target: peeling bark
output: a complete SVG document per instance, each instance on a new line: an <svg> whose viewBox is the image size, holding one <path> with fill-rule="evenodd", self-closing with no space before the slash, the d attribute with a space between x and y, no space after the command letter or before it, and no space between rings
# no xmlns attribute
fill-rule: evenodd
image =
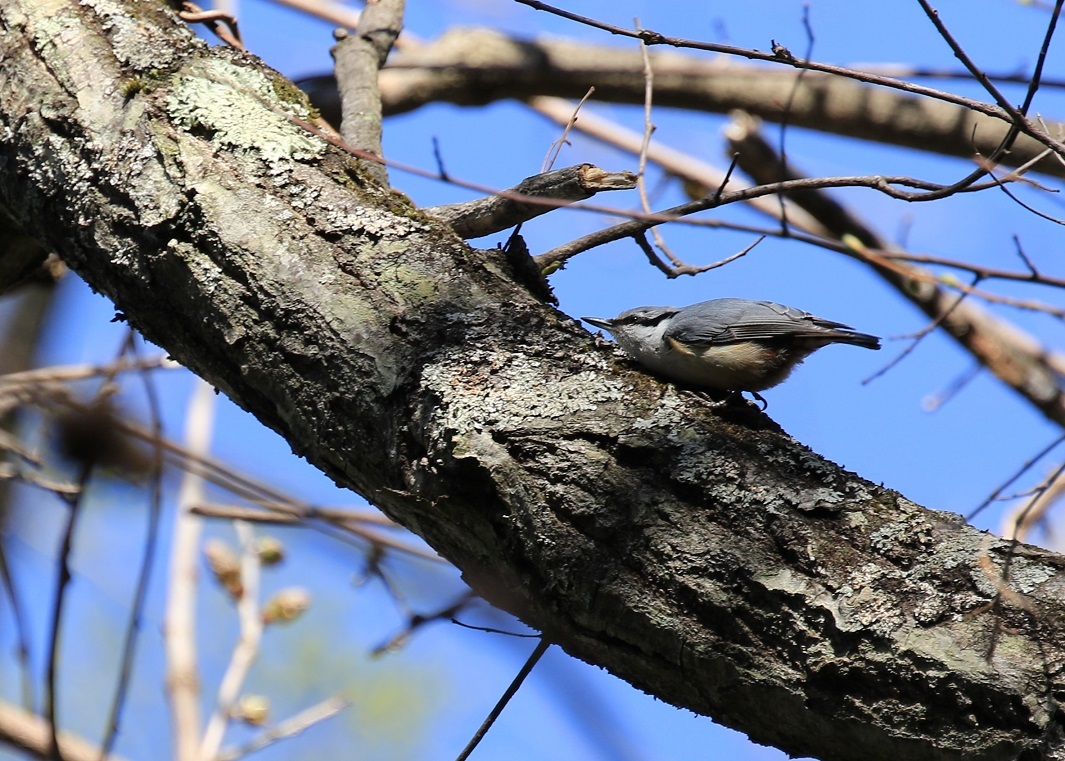
<svg viewBox="0 0 1065 761"><path fill-rule="evenodd" d="M476 591L519 616L576 657L605 667L646 692L744 731L758 742L825 759L972 759L1065 758L1058 705L1065 654L1064 558L1024 546L1013 560L1008 602L996 611L973 613L995 595L1007 546L965 525L959 516L929 511L823 460L754 411L713 408L630 367L584 330L516 284L500 252L471 250L443 226L366 180L355 160L299 129L284 113L300 118L305 108L284 82L249 55L207 48L156 4L103 0L0 1L0 206L109 298L134 325L287 439L294 450L416 532L461 569Z"/></svg>

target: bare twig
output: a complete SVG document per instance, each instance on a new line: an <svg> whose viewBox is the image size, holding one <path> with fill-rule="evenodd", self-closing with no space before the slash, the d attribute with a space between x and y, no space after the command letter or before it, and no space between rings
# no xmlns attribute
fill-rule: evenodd
<svg viewBox="0 0 1065 761"><path fill-rule="evenodd" d="M1004 112L1019 126L1025 123L1025 112L1037 88L1045 53L1056 24L1056 12L1052 19L1035 74L1029 88L1025 106L1021 109L1016 108L998 89L975 63L953 36L942 21L937 10L926 0L917 0L920 6L934 26L937 32L950 47L954 55L981 85Z"/></svg>
<svg viewBox="0 0 1065 761"><path fill-rule="evenodd" d="M45 367L0 375L0 394L8 393L13 389L38 386L42 384L74 381L114 375L124 372L161 368L166 369L176 369L182 367L177 363L162 356L130 360L126 356L112 363Z"/></svg>
<svg viewBox="0 0 1065 761"><path fill-rule="evenodd" d="M384 113L406 112L430 102L485 103L497 99L500 92L534 101L537 96L578 97L586 92L588 81L600 82L600 96L605 101L638 104L644 100L639 51L562 39L519 40L489 29L454 29L425 44L405 32L396 45L403 50L380 73ZM847 136L863 137L920 150L970 158L975 151L987 157L1000 145L1011 124L1003 113L992 117L958 104L917 97L811 70L812 66L804 66L805 76L790 113L791 124ZM662 106L721 113L740 108L769 121L779 121L796 80L790 71L672 53L652 55L656 63L656 102ZM356 12L333 3L310 3L305 0L277 0L338 24L355 25ZM1036 140L1024 135L1000 161L1012 165L1025 162L1044 148ZM314 102L326 112L336 111L335 85L320 77L303 81L318 94ZM1043 161L1038 170L1061 176L1065 169L1057 162ZM880 84L876 70L840 69L872 75L874 85ZM782 63L775 55L749 51L762 59ZM1058 129L1038 123L1044 134L1057 135ZM898 119L900 113L910 114L912 118ZM809 63L796 58L791 65ZM903 82L887 76L886 81Z"/></svg>
<svg viewBox="0 0 1065 761"><path fill-rule="evenodd" d="M923 340L927 336L944 323L961 305L967 294L963 292L959 294L953 304L937 316L913 336L911 341L902 351L876 371L862 380L862 384L867 384L881 377L911 354ZM974 278L974 284L980 280Z"/></svg>
<svg viewBox="0 0 1065 761"><path fill-rule="evenodd" d="M348 515L336 513L332 508L320 508L297 499L258 479L239 472L227 464L166 439L160 440L138 424L116 417L112 422L117 430L124 434L163 448L167 464L189 472L281 516L286 516L349 543L358 541L392 548L411 556L441 562L440 556L386 535L365 528L366 519L349 520ZM14 478L60 493L77 492L76 486L48 481L31 472L21 473L0 471L0 478ZM46 397L49 403L79 411L86 409L86 404L63 394L56 394ZM198 500L189 512L194 515L203 513L218 517L246 517L234 515L214 515L215 511L201 509L204 503ZM395 526L381 515L382 525ZM327 527L335 527L344 533L325 531Z"/></svg>
<svg viewBox="0 0 1065 761"><path fill-rule="evenodd" d="M380 567L376 566L372 573L383 581L394 601L402 603L407 619L401 630L386 641L372 650L373 655L378 656L388 652L393 652L408 641L415 631L427 624L442 621L450 621L469 604L479 598L471 591L464 592L456 601L433 612L425 614L413 613L407 607L405 602L398 595L394 586L381 571Z"/></svg>
<svg viewBox="0 0 1065 761"><path fill-rule="evenodd" d="M1063 466L1059 465L1032 493L1030 498L1005 516L1002 521L1002 534L1004 538L1023 542L1034 525L1045 518L1049 510L1065 493L1065 478L1063 478Z"/></svg>
<svg viewBox="0 0 1065 761"><path fill-rule="evenodd" d="M652 210L646 184L646 171L653 133L657 130L652 119L654 84L654 71L647 47L641 40L640 47L644 80L644 101L643 106L644 128L638 154L638 188L642 212L649 214ZM682 261L668 245L658 226L650 228L655 245L669 260L669 265L662 261L653 250L642 233L633 237L653 265L662 271L667 277L674 278L681 274L695 275L698 270ZM636 18L635 23L639 29L639 22ZM709 267L720 266L723 262Z"/></svg>
<svg viewBox="0 0 1065 761"><path fill-rule="evenodd" d="M147 367L139 372L148 403L150 426L154 440L151 463L148 521L137 582L124 640L118 682L108 720L107 729L100 753L100 761L110 755L119 732L120 719L132 673L134 655L156 553L162 506L163 450L160 443L163 439L163 434L160 404L157 391ZM131 330L128 340L128 348L136 352L135 336Z"/></svg>
<svg viewBox="0 0 1065 761"><path fill-rule="evenodd" d="M581 109L588 100L595 92L595 87L591 86L587 91L574 108L570 117L565 123L562 135L554 141L549 149L542 166L542 172L547 172L551 170L561 151L564 146L569 144L568 137L569 133L578 120L578 115Z"/></svg>
<svg viewBox="0 0 1065 761"><path fill-rule="evenodd" d="M368 523L396 529L401 528L385 516L377 512L350 508L330 507L261 501L256 501L255 506L221 504L211 502L192 506L192 513L207 517L249 521L255 523L297 524L304 521L318 519L336 523Z"/></svg>
<svg viewBox="0 0 1065 761"><path fill-rule="evenodd" d="M541 638L541 635L537 633L528 633L514 632L497 628L470 624L461 621L456 618L452 618L450 622L455 625L463 628L486 633L495 634L516 638L537 639Z"/></svg>
<svg viewBox="0 0 1065 761"><path fill-rule="evenodd" d="M57 561L58 574L51 618L46 672L45 713L51 733L51 757L59 761L63 761L58 732L58 719L56 711L58 675L62 617L71 578L70 560L77 523L80 515L87 484L96 466L95 455L90 455L81 460L76 480L77 490L69 493L58 493L68 506L68 515L62 532ZM115 392L114 372L105 375L102 379L91 406L97 406ZM123 344L119 357L126 355L127 344Z"/></svg>
<svg viewBox="0 0 1065 761"><path fill-rule="evenodd" d="M893 198L915 202L930 199L931 193L943 189L941 185L909 177L895 176L842 177L797 179L729 191L687 202L653 214L629 212L586 204L573 207L630 218L628 221L586 235L535 257L536 262L542 267L559 264L580 253L605 244L628 237L662 223L680 223L683 217L727 205L797 191L845 187L866 187ZM977 192L996 187L995 182L969 186L962 192ZM690 220L686 223L719 226L721 222ZM916 188L927 192L914 192L901 190L895 185Z"/></svg>
<svg viewBox="0 0 1065 761"><path fill-rule="evenodd" d="M9 463L0 463L0 481L15 481L40 488L52 493L56 496L65 497L78 494L81 488L78 484L51 480L32 470L19 470Z"/></svg>
<svg viewBox="0 0 1065 761"><path fill-rule="evenodd" d="M889 259L908 262L938 265L969 272L983 280L995 279L1016 281L1061 288L1065 288L1065 278L1056 278L1033 269L1030 264L1028 273L1000 269L969 262L931 255L900 251L881 251L882 255Z"/></svg>
<svg viewBox="0 0 1065 761"><path fill-rule="evenodd" d="M456 758L456 761L465 761L477 746L502 712L510 700L517 692L524 681L551 644L546 638L541 637L534 650L492 710L467 745Z"/></svg>
<svg viewBox="0 0 1065 761"><path fill-rule="evenodd" d="M236 761L259 750L277 741L297 735L309 728L335 715L350 705L350 701L339 697L330 697L267 730L249 742L237 748L223 750L215 757L215 761Z"/></svg>
<svg viewBox="0 0 1065 761"><path fill-rule="evenodd" d="M785 174L787 163L786 139L788 128L792 118L795 105L805 76L810 72L806 69L799 68L792 87L786 100L780 122L778 151L780 159L778 164L779 174L776 181L782 181L786 179ZM809 62L812 58L815 37L809 19L809 3L803 5L803 12L802 16L804 29L807 36L807 44L804 60ZM789 230L788 209L783 194L778 196L779 212L782 234L787 235ZM791 53L787 52L787 58L792 58Z"/></svg>
<svg viewBox="0 0 1065 761"><path fill-rule="evenodd" d="M324 521L330 525L346 530L372 547L396 550L406 555L440 563L446 563L439 555L369 528L363 524L370 523L392 528L400 528L383 516L358 511L298 505L294 503L282 506L278 503L271 503L266 510L252 507L209 504L197 504L190 510L193 514L206 517L264 523L300 525L313 525L315 521Z"/></svg>
<svg viewBox="0 0 1065 761"><path fill-rule="evenodd" d="M228 45L242 51L246 50L241 38L236 17L221 10L204 10L194 3L186 1L182 3L183 9L177 13L184 21L191 23L204 23L208 28Z"/></svg>
<svg viewBox="0 0 1065 761"><path fill-rule="evenodd" d="M0 542L0 584L6 592L12 611L15 623L17 642L17 656L21 673L23 706L30 711L36 703L30 667L30 636L24 608L8 564L4 547Z"/></svg>
<svg viewBox="0 0 1065 761"><path fill-rule="evenodd" d="M960 374L943 389L922 399L921 408L926 412L935 412L942 407L953 398L974 379L978 376L983 366L975 362L970 368Z"/></svg>
<svg viewBox="0 0 1065 761"><path fill-rule="evenodd" d="M1032 457L1028 459L1025 463L998 487L981 503L966 515L966 520L971 521L988 506L998 499L1004 490L1032 467L1040 460L1065 441L1065 434L1062 434L1051 442Z"/></svg>
<svg viewBox="0 0 1065 761"><path fill-rule="evenodd" d="M740 251L710 264L697 266L683 263L675 266L671 266L659 258L650 244L641 233L633 237L638 245L648 258L651 264L661 271L670 279L683 275L692 276L721 267L744 256L765 239L766 235L762 234L758 239Z"/></svg>
<svg viewBox="0 0 1065 761"><path fill-rule="evenodd" d="M651 140L645 151L649 161L653 162L670 174L680 178L689 184L721 192L728 184L728 173L692 155ZM638 156L643 152L643 136L586 110L573 128L584 134ZM569 103L563 99L550 97L538 97L530 100L530 105L553 121L564 124L571 110ZM751 206L770 215L774 214L775 202L766 196L747 200ZM802 229L821 234L816 221L799 210ZM661 218L650 214L648 218ZM538 263L544 262L537 256ZM631 216L630 212L622 216ZM733 183L733 188L740 187Z"/></svg>
<svg viewBox="0 0 1065 761"><path fill-rule="evenodd" d="M64 496L68 506L68 514L61 537L57 560L58 573L55 596L52 608L48 649L48 658L46 675L45 714L48 721L51 737L51 752L56 761L64 761L59 741L58 718L56 714L59 655L62 615L71 576L69 561L78 518L81 512L81 498L94 466L87 461L81 468L76 481L79 487L76 492Z"/></svg>

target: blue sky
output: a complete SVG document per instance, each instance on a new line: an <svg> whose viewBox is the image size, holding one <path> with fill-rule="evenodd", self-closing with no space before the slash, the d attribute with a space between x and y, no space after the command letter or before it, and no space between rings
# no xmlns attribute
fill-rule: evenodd
<svg viewBox="0 0 1065 761"><path fill-rule="evenodd" d="M770 415L799 440L846 467L931 508L966 513L1059 431L984 372L933 414L921 406L973 366L969 356L935 333L881 379L862 384L908 344L890 337L914 333L927 320L859 264L802 244L769 239L739 262L695 278L664 279L631 242L618 242L579 256L550 280L567 314L609 316L641 304L684 304L724 295L780 301L888 338L881 353L832 346L809 360L787 384L766 393ZM312 589L316 601L304 620L268 634L250 686L271 696L279 719L339 690L355 702L345 715L258 755L264 759L321 756L435 761L455 757L516 672L534 643L438 623L420 632L399 652L373 660L368 653L402 626L394 605L377 583L355 588L360 553L311 529L280 530L293 561L266 573L269 590L296 583ZM644 695L600 670L575 661L553 648L472 758L543 759L784 759L780 752L751 745L741 735ZM145 496L133 487L103 482L96 487L78 535L64 645L62 714L72 728L92 738L101 731L104 701L87 697L108 691L143 531ZM432 169L435 137L451 175L502 189L535 172L560 130L515 102L478 109L436 105L385 122L385 152L391 159ZM1023 270L1013 251L1012 235L1018 235L1033 262L1061 277L1061 230L992 193L923 205L897 203L866 189L835 193L892 239L905 229L910 250ZM806 47L802 3L766 0L726 4L634 0L605 3L571 2L565 7L620 25L642 24L661 33L765 49L774 38L797 53ZM814 59L841 64L900 62L958 68L915 3L810 2L808 13L815 33ZM292 455L286 443L220 397L213 454L310 502L357 507L365 504ZM1032 64L1048 15L1019 3L983 1L943 3L941 15L978 62L989 70L1012 71ZM789 156L810 174L902 173L944 182L967 174L968 163L792 129L787 135ZM240 0L241 29L250 48L286 75L297 77L328 70L331 26L261 0ZM455 25L488 25L520 36L562 35L600 44L632 44L504 0L411 0L407 28L428 39ZM38 676L51 596L59 502L27 491L5 546L31 608ZM161 643L164 553L159 556L125 728L116 749L132 758L159 758L168 733L163 698ZM40 363L98 362L112 356L124 333L109 304L69 278ZM724 166L720 117L658 109L656 139ZM236 619L223 596L209 583L203 585L201 651L207 694L212 693L236 633ZM457 575L419 560L390 558L389 570L419 611L433 610L461 593ZM750 244L752 235L676 227L664 230L669 244L691 263L711 262ZM562 210L528 223L522 233L535 254L609 223L598 214ZM192 379L182 372L159 373L167 435L179 438ZM636 169L635 158L576 135L557 165L590 161L611 170ZM425 206L469 198L466 191L392 171L392 184ZM8 607L0 601L0 697L14 701L19 693ZM1043 315L995 309L1060 351L1061 323ZM639 130L640 110L595 103L588 108ZM520 625L479 607L464 619L521 631ZM1053 290L993 285L1000 292L1061 303ZM1041 93L1035 110L1052 118L1065 112L1059 95ZM1001 508L984 513L977 525L997 529ZM1060 214L1060 201L1030 194L1047 212ZM605 203L634 207L636 195L611 194ZM675 188L654 199L660 209L681 200ZM1059 44L1052 49L1048 72L1063 71ZM979 96L973 87L942 81L935 86ZM226 524L210 523L209 534L233 539ZM126 404L144 410L133 383ZM751 214L729 210L730 218L757 221ZM502 235L476 242L487 248L506 238Z"/></svg>

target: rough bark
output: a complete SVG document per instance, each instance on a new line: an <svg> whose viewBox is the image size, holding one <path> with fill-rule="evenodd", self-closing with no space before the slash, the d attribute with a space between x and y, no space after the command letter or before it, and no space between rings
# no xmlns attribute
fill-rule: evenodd
<svg viewBox="0 0 1065 761"><path fill-rule="evenodd" d="M207 49L154 3L105 0L0 0L0 203L22 227L64 258L144 333L287 438L296 451L418 533L461 569L475 590L529 622L576 657L604 666L646 692L745 731L756 741L824 759L964 759L1065 758L1056 696L1063 690L1065 558L1020 546L1002 608L976 613L996 592L1007 549L953 515L928 511L813 454L756 412L716 410L627 366L573 322L516 285L500 252L471 250L443 226L366 181L354 159L303 132L281 113L303 113L290 88L248 55Z"/></svg>

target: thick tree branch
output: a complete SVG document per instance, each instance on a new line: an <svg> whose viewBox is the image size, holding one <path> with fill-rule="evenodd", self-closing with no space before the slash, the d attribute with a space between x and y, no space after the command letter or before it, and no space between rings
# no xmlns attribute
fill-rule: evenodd
<svg viewBox="0 0 1065 761"><path fill-rule="evenodd" d="M656 105L724 114L738 108L775 123L786 115L790 125L965 158L991 155L1011 128L1009 122L954 104L906 94L810 70L797 82L795 71L740 64L669 51L651 53L655 74ZM640 51L634 46L628 49L558 39L518 40L488 29L452 29L433 42L398 53L381 73L380 84L385 114L408 111L431 102L445 101L465 105L481 105L498 100L546 95L580 98L591 84L596 87L596 100L642 104L644 84ZM1046 146L1027 135L1020 135L1002 164L1020 166L1044 153ZM1037 171L1063 176L1062 163L1048 156L1036 164ZM1056 135L1064 128L1051 122L1046 131Z"/></svg>
<svg viewBox="0 0 1065 761"><path fill-rule="evenodd" d="M0 203L33 235L58 252L151 338L281 433L298 452L420 534L460 568L477 591L545 632L550 641L660 697L742 729L758 741L824 759L1065 759L1056 695L1065 690L1064 558L1022 545L1003 584L1006 546L967 526L957 516L927 511L814 455L755 412L716 410L615 360L611 349L513 283L501 253L471 251L446 228L365 179L353 159L277 118L275 107L301 113L299 102L278 100L272 74L235 51L205 49L165 11L137 3L136 15L70 0L6 0L0 6L0 159ZM1011 593L997 610L974 613L1006 586ZM125 95L121 84L138 75L152 86Z"/></svg>
<svg viewBox="0 0 1065 761"><path fill-rule="evenodd" d="M401 30L405 4L405 0L372 0L362 14L355 34L341 38L334 50L336 76L342 105L341 132L347 144L379 156L383 155L381 137L381 121L382 107L378 82L378 73ZM363 166L382 186L388 187L387 169L381 164L366 162Z"/></svg>
<svg viewBox="0 0 1065 761"><path fill-rule="evenodd" d="M520 3L620 37L638 40L645 45L665 46L703 51L792 67L799 70L821 73L909 93L961 106L969 110L1007 121L1011 124L1011 133L1014 129L1029 135L1061 156L1065 157L1065 144L1034 122L1026 120L1014 107L1005 108L963 96L887 76L796 57L785 47L774 44L769 52L726 44L665 35L652 29L621 27L559 8L537 0L515 0Z"/></svg>

